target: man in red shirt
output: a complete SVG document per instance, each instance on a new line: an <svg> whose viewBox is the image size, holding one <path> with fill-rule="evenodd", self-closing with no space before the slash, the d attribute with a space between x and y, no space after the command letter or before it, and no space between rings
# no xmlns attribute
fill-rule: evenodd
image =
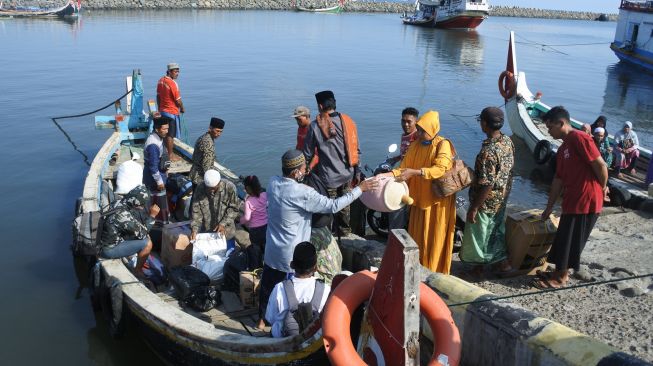
<svg viewBox="0 0 653 366"><path fill-rule="evenodd" d="M296 121L298 126L297 133L297 139L296 150L303 150L305 138L308 132L308 128L311 122L310 113L310 109L304 105L296 107L292 116ZM309 169L313 169L318 162L317 149L314 156L309 165Z"/></svg>
<svg viewBox="0 0 653 366"><path fill-rule="evenodd" d="M564 140L556 155L556 173L551 187L547 205L542 215L542 219L547 219L551 213L555 203L563 191L562 213L552 248L548 256L548 262L555 264L556 269L552 272L538 272L539 279L532 284L539 288L557 288L565 286L569 278L569 269L579 270L581 253L598 217L602 209L604 193L607 187L608 177L607 167L591 137L583 132L572 129L568 112L562 105L553 108L542 117L551 137Z"/></svg>
<svg viewBox="0 0 653 366"><path fill-rule="evenodd" d="M175 137L179 137L180 119L180 113L186 113L182 102L178 86L176 80L179 74L179 65L176 63L169 63L167 67L166 75L160 79L157 85L157 102L161 115L169 117L174 121L169 124L169 132L164 141L168 154L171 160L175 161L180 159L177 155L173 154L173 141Z"/></svg>

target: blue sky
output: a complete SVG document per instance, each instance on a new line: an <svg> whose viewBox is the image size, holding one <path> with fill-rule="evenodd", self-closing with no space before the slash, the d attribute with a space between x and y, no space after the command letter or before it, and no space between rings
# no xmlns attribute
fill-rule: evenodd
<svg viewBox="0 0 653 366"><path fill-rule="evenodd" d="M515 6L529 8L551 9L558 10L583 11L589 11L603 13L618 13L618 9L620 4L620 0L542 0L538 1L532 0L488 0L491 5L500 6Z"/></svg>

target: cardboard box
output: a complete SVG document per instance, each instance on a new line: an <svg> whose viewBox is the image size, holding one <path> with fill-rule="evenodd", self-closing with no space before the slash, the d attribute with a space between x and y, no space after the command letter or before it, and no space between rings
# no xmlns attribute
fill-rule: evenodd
<svg viewBox="0 0 653 366"><path fill-rule="evenodd" d="M161 255L161 259L164 265L169 268L180 266L190 265L192 260L192 245L189 238L191 232L189 220L184 222L174 223L164 225L162 234Z"/></svg>
<svg viewBox="0 0 653 366"><path fill-rule="evenodd" d="M246 307L254 307L258 306L258 302L259 298L258 293L259 282L260 280L258 276L253 272L245 271L241 271L239 280L240 286L240 295L241 303Z"/></svg>
<svg viewBox="0 0 653 366"><path fill-rule="evenodd" d="M538 270L545 270L547 265L546 258L554 240L558 225L559 219L553 216L546 220L541 219L542 210L533 209L524 211L509 213L506 222L506 240L509 259L511 266L522 273L532 275Z"/></svg>

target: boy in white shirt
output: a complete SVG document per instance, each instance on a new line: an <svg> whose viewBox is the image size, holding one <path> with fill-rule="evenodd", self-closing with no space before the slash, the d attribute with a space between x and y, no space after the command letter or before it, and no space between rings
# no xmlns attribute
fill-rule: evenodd
<svg viewBox="0 0 653 366"><path fill-rule="evenodd" d="M275 286L270 296L266 310L265 318L272 326L271 333L272 337L283 337L296 334L296 331L300 332L304 329L299 329L294 331L288 327L288 321L286 317L289 311L288 290L285 286L292 285L290 292L294 290L294 294L296 298L296 303L313 303L313 310L321 313L330 292L330 287L322 282L317 280L313 275L316 270L317 260L316 248L309 242L302 242L295 247L293 254L293 258L290 266L295 272L294 277L289 280L283 281ZM319 292L322 292L321 297Z"/></svg>

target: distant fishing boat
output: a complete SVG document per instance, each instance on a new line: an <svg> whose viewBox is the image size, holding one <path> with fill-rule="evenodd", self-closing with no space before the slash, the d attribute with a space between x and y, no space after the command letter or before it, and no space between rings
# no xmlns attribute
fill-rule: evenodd
<svg viewBox="0 0 653 366"><path fill-rule="evenodd" d="M609 46L620 60L641 66L653 72L653 32L652 28L653 20L653 1L641 1L621 0L620 8L614 41Z"/></svg>
<svg viewBox="0 0 653 366"><path fill-rule="evenodd" d="M81 6L81 1L76 2L72 0L70 0L67 4L61 7L52 9L36 7L21 7L5 8L2 2L0 2L0 17L74 17L78 16Z"/></svg>
<svg viewBox="0 0 653 366"><path fill-rule="evenodd" d="M525 73L518 70L515 49L514 32L510 32L507 64L499 79L499 92L505 100L506 116L513 134L523 140L530 149L537 164L555 164L555 154L563 141L552 139L541 117L552 108L541 100L541 93L533 94L527 86ZM630 196L644 198L648 195L644 183L651 155L651 150L639 146L640 155L636 165L637 173L633 175L623 174L622 178L609 177L610 186L619 188L624 192L628 192ZM581 130L584 123L571 117L570 122L573 128ZM628 198L623 192L622 203L627 204ZM614 145L614 136L608 136L610 143Z"/></svg>
<svg viewBox="0 0 653 366"><path fill-rule="evenodd" d="M309 5L303 6L298 2L295 8L298 11L310 12L325 13L329 13L336 14L342 12L344 4L344 0L339 0L337 4L332 6L327 6L325 3L325 6L321 8L318 8L313 5Z"/></svg>
<svg viewBox="0 0 653 366"><path fill-rule="evenodd" d="M404 13L401 18L404 24L426 27L431 27L453 29L473 29L480 25L483 20L486 19L489 13L489 6L487 0L416 0L415 5L415 12L411 15Z"/></svg>

